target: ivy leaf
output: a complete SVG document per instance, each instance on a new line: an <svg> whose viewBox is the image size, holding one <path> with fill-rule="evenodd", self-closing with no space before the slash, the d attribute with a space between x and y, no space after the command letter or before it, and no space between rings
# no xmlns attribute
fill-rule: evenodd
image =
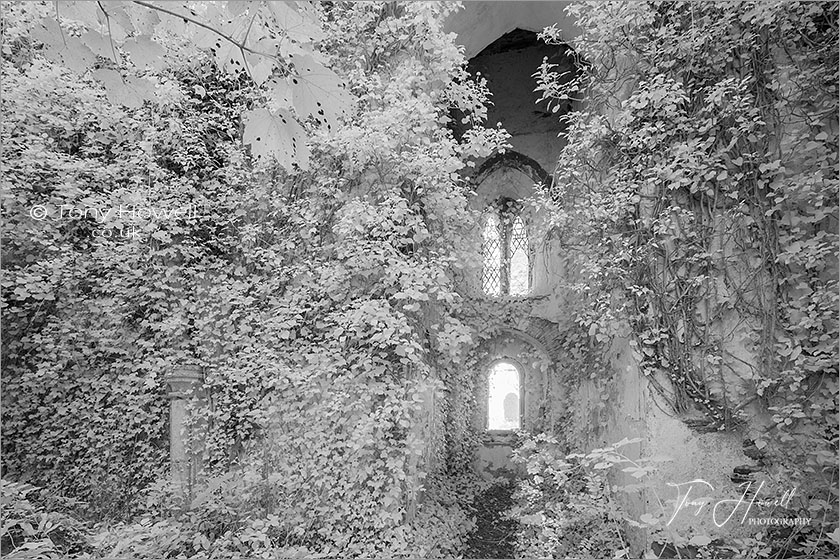
<svg viewBox="0 0 840 560"><path fill-rule="evenodd" d="M264 161L274 157L286 170L292 171L294 163L304 170L308 169L309 151L306 132L287 111L279 110L276 116L263 107L242 114L245 125L243 142L251 145L252 154L256 159Z"/></svg>
<svg viewBox="0 0 840 560"><path fill-rule="evenodd" d="M297 75L290 78L293 104L298 115L303 119L311 117L329 129L338 123L339 116L350 113L353 106L352 98L345 88L345 83L331 70L325 67L308 55L293 55L292 59Z"/></svg>

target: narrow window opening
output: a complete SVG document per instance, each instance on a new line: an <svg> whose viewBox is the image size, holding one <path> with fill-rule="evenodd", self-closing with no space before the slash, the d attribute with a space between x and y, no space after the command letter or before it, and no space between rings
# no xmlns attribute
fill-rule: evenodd
<svg viewBox="0 0 840 560"><path fill-rule="evenodd" d="M519 430L521 426L521 410L520 377L519 371L514 365L507 362L499 362L492 367L488 375L488 430L503 431Z"/></svg>

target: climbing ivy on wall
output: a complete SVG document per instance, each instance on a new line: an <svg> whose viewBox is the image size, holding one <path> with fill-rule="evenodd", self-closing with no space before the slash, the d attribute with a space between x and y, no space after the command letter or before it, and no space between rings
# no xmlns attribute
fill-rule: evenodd
<svg viewBox="0 0 840 560"><path fill-rule="evenodd" d="M702 430L739 430L754 444L763 465L776 478L804 489L803 508L825 523L804 529L784 546L801 554L817 553L836 524L837 485L838 191L838 6L833 3L763 3L628 2L571 5L567 10L583 31L572 43L582 72L575 80L563 80L547 62L536 72L544 98L554 103L575 99L581 109L568 115L568 144L559 160L549 202L558 236L580 273L578 322L592 339L630 334L642 373L680 415ZM541 37L554 44L564 41L556 28L547 28Z"/></svg>
<svg viewBox="0 0 840 560"><path fill-rule="evenodd" d="M455 554L470 523L446 484L413 427L430 414L438 418L447 407L440 383L470 331L454 314L459 298L453 277L466 259L459 242L474 217L467 205L468 190L460 174L469 158L488 155L505 144L505 132L482 127L486 89L467 75L463 56L440 26L453 7L443 3L335 3L317 8L318 41L305 47L343 79L354 108L327 126L298 115L309 139L309 164L265 161L248 130L247 112L273 106L274 96L244 72L228 72L210 50L154 70L155 96L127 106L112 102L112 93L83 68L64 69L34 29L45 14L20 10L4 45L4 119L14 126L4 126L4 268L4 473L89 501L88 513L98 516L171 515L155 479L166 475L168 447L164 374L189 361L204 368L206 400L191 403L195 425L206 430L206 463L211 481L192 515L160 525L141 522L116 535L108 550L141 555L190 554L207 549L252 555L292 544L329 555ZM456 142L446 125L452 108L460 110L473 127ZM164 216L111 213L107 210L132 207L164 212ZM244 538L257 518L264 538ZM429 413L429 395L437 396L438 410ZM416 499L423 486L428 497L421 506Z"/></svg>

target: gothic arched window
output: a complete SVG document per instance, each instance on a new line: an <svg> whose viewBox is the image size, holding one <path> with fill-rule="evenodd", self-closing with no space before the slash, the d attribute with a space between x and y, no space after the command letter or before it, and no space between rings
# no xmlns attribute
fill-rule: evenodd
<svg viewBox="0 0 840 560"><path fill-rule="evenodd" d="M488 375L487 430L508 431L521 429L521 381L519 369L510 362L499 361L490 368Z"/></svg>
<svg viewBox="0 0 840 560"><path fill-rule="evenodd" d="M493 296L508 295L525 295L530 292L531 282L531 261L527 229L521 214L520 206L514 201L509 199L503 199L496 204L492 205L484 215L482 253L483 259L482 288L485 294Z"/></svg>

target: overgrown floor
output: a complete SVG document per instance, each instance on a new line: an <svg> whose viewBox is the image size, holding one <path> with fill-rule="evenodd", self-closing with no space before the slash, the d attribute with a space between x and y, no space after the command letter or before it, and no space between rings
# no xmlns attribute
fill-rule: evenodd
<svg viewBox="0 0 840 560"><path fill-rule="evenodd" d="M504 518L503 513L512 506L512 495L515 485L513 479L493 485L478 495L474 503L476 518L476 528L470 536L465 557L470 558L510 558L514 557L515 529L516 525L514 521Z"/></svg>

